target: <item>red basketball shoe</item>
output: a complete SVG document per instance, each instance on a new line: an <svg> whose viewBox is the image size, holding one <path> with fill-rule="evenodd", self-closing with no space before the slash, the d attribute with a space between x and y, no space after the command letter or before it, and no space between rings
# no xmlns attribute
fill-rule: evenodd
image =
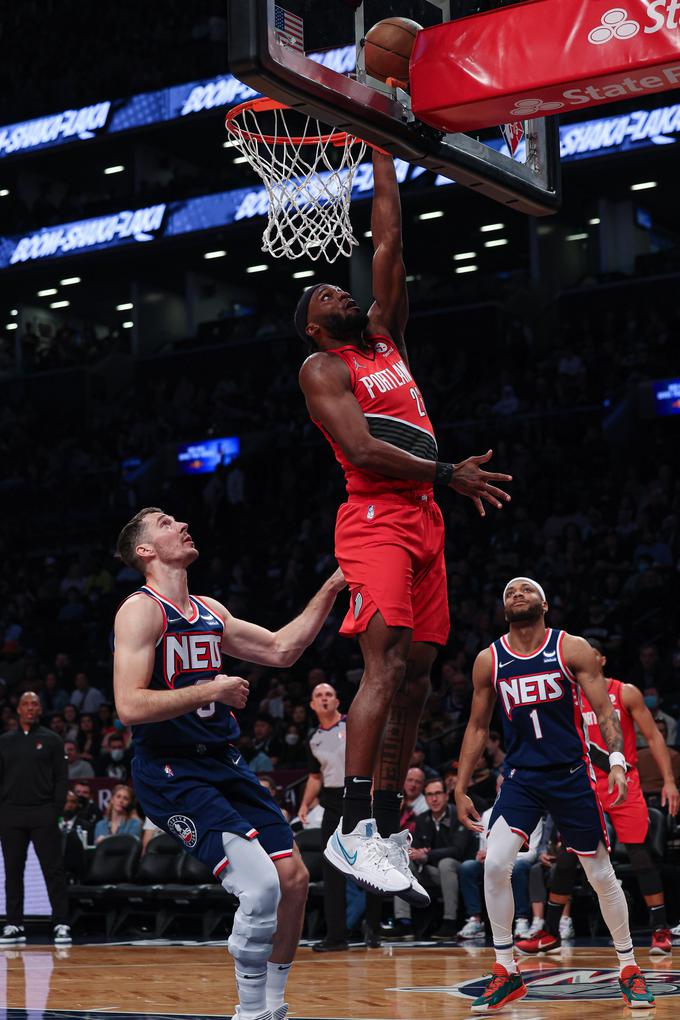
<svg viewBox="0 0 680 1020"><path fill-rule="evenodd" d="M547 930L543 929L531 937L519 940L515 942L515 948L521 953L525 955L538 955L556 953L560 951L562 942L561 937L550 934Z"/></svg>
<svg viewBox="0 0 680 1020"><path fill-rule="evenodd" d="M672 951L672 938L670 930L665 928L659 928L653 932L650 951L650 955L669 955Z"/></svg>

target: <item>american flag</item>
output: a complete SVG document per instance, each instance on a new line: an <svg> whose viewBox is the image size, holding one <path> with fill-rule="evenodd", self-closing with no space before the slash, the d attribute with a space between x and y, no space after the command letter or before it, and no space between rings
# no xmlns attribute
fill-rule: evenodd
<svg viewBox="0 0 680 1020"><path fill-rule="evenodd" d="M303 21L300 17L291 13L285 9L276 5L275 8L275 21L274 25L277 36L280 42L304 53L304 44Z"/></svg>

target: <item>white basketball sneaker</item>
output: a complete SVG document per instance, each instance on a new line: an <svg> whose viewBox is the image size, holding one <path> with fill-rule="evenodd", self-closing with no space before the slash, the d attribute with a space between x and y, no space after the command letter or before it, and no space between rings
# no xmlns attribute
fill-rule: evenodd
<svg viewBox="0 0 680 1020"><path fill-rule="evenodd" d="M390 862L386 842L378 835L376 823L373 819L367 819L358 823L351 833L343 833L341 823L329 840L324 852L325 859L339 871L352 879L360 886L375 894L388 896L400 894L410 888L411 882Z"/></svg>
<svg viewBox="0 0 680 1020"><path fill-rule="evenodd" d="M386 846L389 861L403 876L405 880L409 881L409 888L398 894L400 898L418 907L427 907L430 903L430 897L426 890L419 882L414 872L411 868L408 852L412 842L412 836L409 830L402 830L401 832L394 834L383 840Z"/></svg>
<svg viewBox="0 0 680 1020"><path fill-rule="evenodd" d="M559 924L559 932L560 936L563 940L574 939L575 937L575 931L572 918L570 917L561 917Z"/></svg>

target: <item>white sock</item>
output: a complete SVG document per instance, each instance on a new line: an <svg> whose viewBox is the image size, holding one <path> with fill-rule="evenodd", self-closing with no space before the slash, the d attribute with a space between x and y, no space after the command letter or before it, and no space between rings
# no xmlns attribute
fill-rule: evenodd
<svg viewBox="0 0 680 1020"><path fill-rule="evenodd" d="M619 963L619 971L620 975L626 967L632 966L636 966L636 963L633 946L629 950L621 951L617 950L617 955Z"/></svg>
<svg viewBox="0 0 680 1020"><path fill-rule="evenodd" d="M282 964L267 962L266 994L267 1008L273 1011L284 1003L286 985L293 962L286 964Z"/></svg>
<svg viewBox="0 0 680 1020"><path fill-rule="evenodd" d="M513 947L509 945L509 947L501 949L494 948L495 955L497 963L504 967L509 974L513 974L517 972L517 965L513 953Z"/></svg>
<svg viewBox="0 0 680 1020"><path fill-rule="evenodd" d="M243 970L236 964L236 980L239 997L239 1020L253 1020L267 1012L267 970L260 971L251 971Z"/></svg>

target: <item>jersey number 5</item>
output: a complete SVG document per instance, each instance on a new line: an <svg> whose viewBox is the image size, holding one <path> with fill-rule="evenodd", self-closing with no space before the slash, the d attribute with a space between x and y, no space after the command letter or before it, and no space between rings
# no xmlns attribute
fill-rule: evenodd
<svg viewBox="0 0 680 1020"><path fill-rule="evenodd" d="M215 714L215 702L209 702L196 710L196 713L199 718L204 719L209 718ZM209 682L213 678L209 677L205 677L196 681L196 686Z"/></svg>

